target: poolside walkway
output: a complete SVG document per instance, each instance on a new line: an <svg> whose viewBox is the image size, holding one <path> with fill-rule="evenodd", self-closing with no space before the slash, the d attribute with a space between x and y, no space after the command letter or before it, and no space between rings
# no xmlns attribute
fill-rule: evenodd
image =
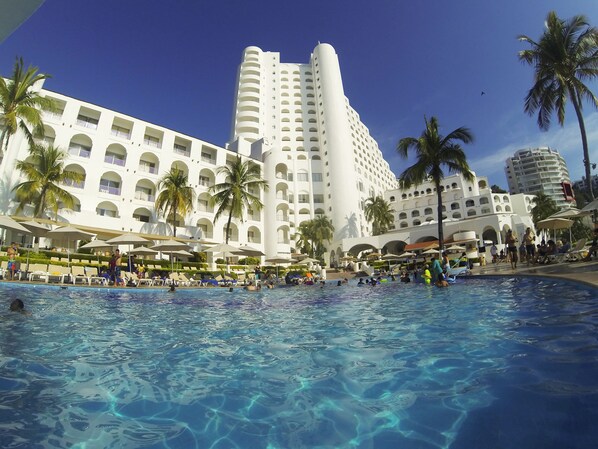
<svg viewBox="0 0 598 449"><path fill-rule="evenodd" d="M551 277L572 280L590 285L594 287L598 287L598 260L594 260L589 262L566 262L554 263L546 265L531 265L528 267L526 263L518 263L517 269L513 270L508 262L502 262L498 264L488 264L483 267L477 267L472 270L473 275L494 276L509 276L513 275L524 276L536 276Z"/></svg>

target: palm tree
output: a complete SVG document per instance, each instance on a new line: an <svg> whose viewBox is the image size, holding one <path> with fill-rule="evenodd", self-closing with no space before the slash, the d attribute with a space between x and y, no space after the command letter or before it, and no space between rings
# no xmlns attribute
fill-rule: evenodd
<svg viewBox="0 0 598 449"><path fill-rule="evenodd" d="M32 89L35 84L50 77L49 75L37 73L38 68L29 66L25 71L22 58L17 58L11 78L7 80L0 76L0 128L3 128L0 138L0 152L7 149L10 137L16 133L18 129L22 130L27 138L31 147L35 146L34 136L43 136L42 110L54 110L54 101L46 97L41 96L38 92Z"/></svg>
<svg viewBox="0 0 598 449"><path fill-rule="evenodd" d="M368 222L372 222L374 236L386 233L394 221L394 215L389 203L381 196L372 196L366 200L364 209L365 217Z"/></svg>
<svg viewBox="0 0 598 449"><path fill-rule="evenodd" d="M325 247L324 242L328 242L333 239L334 231L334 227L330 219L323 215L318 215L316 218L302 222L299 227L297 233L297 246L307 253L310 257L321 258L325 251Z"/></svg>
<svg viewBox="0 0 598 449"><path fill-rule="evenodd" d="M519 52L519 59L534 67L534 84L525 98L525 112L532 116L538 110L538 126L545 131L549 128L552 114L556 112L559 124L563 126L565 118L565 108L568 98L571 102L577 117L581 135L586 179L590 196L594 198L591 181L590 161L588 145L582 110L583 98L598 108L598 100L585 83L598 77L598 30L590 26L584 16L578 15L566 21L559 19L555 12L549 12L546 21L546 28L538 43L523 34L519 40L530 44L531 48Z"/></svg>
<svg viewBox="0 0 598 449"><path fill-rule="evenodd" d="M263 204L260 200L259 193L262 190L268 190L268 183L261 176L260 167L256 164L250 161L243 162L239 155L236 160L218 169L218 174L225 174L225 181L210 187L208 191L210 195L210 205L218 207L214 219L214 223L223 213L228 212L228 216L226 228L226 243L229 242L232 218L243 219L243 213L245 209L251 209L259 212L263 208Z"/></svg>
<svg viewBox="0 0 598 449"><path fill-rule="evenodd" d="M64 170L64 165L68 154L57 147L51 145L47 147L36 145L30 148L28 160L18 160L15 167L28 179L13 187L18 203L17 212L22 211L27 204L34 204L34 216L40 218L48 206L57 214L60 203L69 208L73 209L76 198L71 194L59 186L59 184L70 184L83 181L84 175L79 173Z"/></svg>
<svg viewBox="0 0 598 449"><path fill-rule="evenodd" d="M163 189L158 195L156 199L155 206L158 212L171 217L166 219L173 227L173 236L176 237L176 232L177 222L176 218L178 213L184 217L193 209L195 194L193 188L189 185L188 178L185 172L173 166L158 182L158 189Z"/></svg>
<svg viewBox="0 0 598 449"><path fill-rule="evenodd" d="M401 189L406 189L414 185L420 184L429 179L434 183L437 196L438 234L440 250L443 249L444 239L442 221L442 193L441 182L445 175L442 167L447 166L449 173L460 173L466 181L474 181L474 175L469 168L464 150L456 141L460 141L467 144L473 141L473 136L467 128L461 127L454 130L446 136L439 135L437 117L432 117L429 121L425 118L426 127L419 138L409 137L400 140L397 147L400 157L407 158L409 149L413 147L417 161L399 176L399 185Z"/></svg>
<svg viewBox="0 0 598 449"><path fill-rule="evenodd" d="M534 206L531 211L532 219L535 226L539 221L543 220L556 213L560 210L555 201L549 196L544 193L539 192L535 194L535 197L532 201Z"/></svg>

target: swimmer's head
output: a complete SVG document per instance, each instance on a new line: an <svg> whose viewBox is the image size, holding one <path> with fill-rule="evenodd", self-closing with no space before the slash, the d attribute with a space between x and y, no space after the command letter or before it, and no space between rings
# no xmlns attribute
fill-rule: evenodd
<svg viewBox="0 0 598 449"><path fill-rule="evenodd" d="M24 310L24 305L23 301L19 299L16 299L12 301L10 305L10 310L13 311L20 311Z"/></svg>

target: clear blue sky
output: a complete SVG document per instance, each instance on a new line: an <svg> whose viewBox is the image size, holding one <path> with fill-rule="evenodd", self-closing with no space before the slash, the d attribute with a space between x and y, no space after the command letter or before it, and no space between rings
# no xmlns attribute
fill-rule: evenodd
<svg viewBox="0 0 598 449"><path fill-rule="evenodd" d="M532 69L518 61L517 52L526 47L515 38L521 33L537 39L542 33L545 16L552 9L562 18L584 13L592 24L598 27L598 2L594 0L503 0L494 2L475 0L369 0L303 0L299 3L280 0L218 0L209 1L175 0L49 0L0 46L0 74L9 75L17 55L54 77L46 83L46 88L96 104L223 146L229 137L236 73L244 47L255 45L266 51L280 52L282 62L307 62L317 41L331 43L339 54L345 93L379 145L397 176L408 164L397 157L395 148L399 138L419 135L424 125L424 115L437 116L444 134L462 125L470 128L477 139L465 149L476 173L505 188L504 160L517 149L546 144L559 150L567 161L573 180L583 175L581 144L574 111L568 110L564 129L554 122L550 132L540 132L534 119L523 113L523 100L532 82ZM584 108L593 161L598 163L598 113L587 103ZM591 85L598 95L598 84Z"/></svg>

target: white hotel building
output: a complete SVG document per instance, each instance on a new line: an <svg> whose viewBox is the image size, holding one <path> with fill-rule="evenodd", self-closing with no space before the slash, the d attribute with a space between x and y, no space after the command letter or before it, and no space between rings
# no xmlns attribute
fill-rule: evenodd
<svg viewBox="0 0 598 449"><path fill-rule="evenodd" d="M64 187L78 199L74 210L60 209L57 218L48 211L48 217L96 232L99 237L108 237L125 232L135 232L151 236L172 236L172 229L154 210L158 179L172 167L177 167L186 173L197 194L196 207L189 215L178 219L177 236L223 242L226 216L213 223L214 210L208 204L208 187L224 180L217 173L218 168L240 155L259 164L271 189L263 194L264 211L250 212L232 225L231 244L248 244L263 250L267 257L290 254L294 248L293 235L301 222L322 214L332 219L336 232L335 240L369 236L370 228L363 215L363 203L367 197L381 194L396 186L396 180L377 145L344 94L337 54L329 44L318 44L307 64L281 63L279 54L250 47L245 50L239 70L231 140L226 148L114 111L39 87L42 94L56 100L57 110L44 114L45 141L68 151L67 169L84 174L83 183ZM0 165L4 209L12 214L16 208L12 188L23 180L15 169L15 162L28 158L28 145L23 135L17 134L11 138L9 147Z"/></svg>

